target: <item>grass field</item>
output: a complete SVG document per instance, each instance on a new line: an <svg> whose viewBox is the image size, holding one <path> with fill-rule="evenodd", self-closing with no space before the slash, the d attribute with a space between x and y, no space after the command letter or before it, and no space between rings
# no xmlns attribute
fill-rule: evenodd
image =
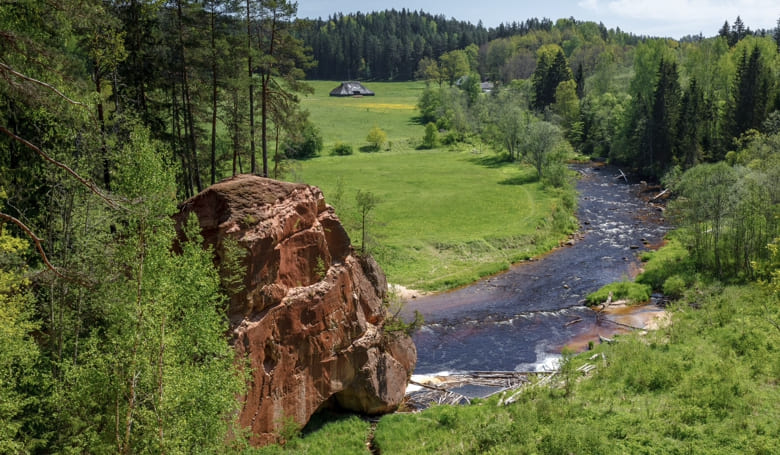
<svg viewBox="0 0 780 455"><path fill-rule="evenodd" d="M358 98L330 98L327 93L338 84L334 82L314 82L315 94L303 100L313 121L321 129L326 144L341 141L353 145L356 153L350 156L327 156L327 150L319 157L301 162L295 179L320 187L347 227L354 244L360 244L355 195L358 190L373 192L379 199L367 231L370 235L369 249L381 264L392 283L423 290L439 290L458 286L507 268L512 263L544 252L554 247L572 225L569 215L574 197L567 195L569 204L562 204L563 193L544 189L535 179L533 169L516 164L500 162L490 150L478 154L471 145L456 149L415 150L412 144L423 135L423 127L414 122L416 98L422 88L420 83L376 83L367 85L378 96ZM384 129L393 145L392 149L374 153L359 152L369 130L374 124Z"/></svg>
<svg viewBox="0 0 780 455"><path fill-rule="evenodd" d="M385 131L394 148L407 146L410 139L419 141L424 132L424 127L415 120L417 113L416 104L425 84L421 82L399 83L378 82L364 83L366 87L375 92L376 96L362 97L330 97L329 92L338 86L340 82L328 81L307 81L314 89L314 94L301 97L301 106L310 111L312 119L323 135L326 151L335 143L340 142L351 144L357 152L359 147L366 145L366 137L370 129L376 125Z"/></svg>

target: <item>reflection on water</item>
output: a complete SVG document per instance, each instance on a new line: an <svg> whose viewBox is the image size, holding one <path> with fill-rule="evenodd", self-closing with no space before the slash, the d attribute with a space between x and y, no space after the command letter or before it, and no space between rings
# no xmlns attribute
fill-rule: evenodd
<svg viewBox="0 0 780 455"><path fill-rule="evenodd" d="M645 245L659 243L665 231L660 213L636 197L638 186L618 179L620 172L610 167L596 168L582 166L577 168L583 176L577 185L580 195L578 215L582 228L582 238L572 246L563 247L537 261L518 264L505 273L485 279L459 290L421 298L408 302L407 311L419 310L427 322L414 336L418 351L417 373L426 374L444 371L543 371L555 368L561 349L567 345L579 350L586 348L590 340L598 343L599 336L610 337L629 330L626 326L643 327L646 318L661 310L657 307L614 309L601 317L583 305L584 296L605 284L635 275L639 262L636 254L645 249Z"/></svg>

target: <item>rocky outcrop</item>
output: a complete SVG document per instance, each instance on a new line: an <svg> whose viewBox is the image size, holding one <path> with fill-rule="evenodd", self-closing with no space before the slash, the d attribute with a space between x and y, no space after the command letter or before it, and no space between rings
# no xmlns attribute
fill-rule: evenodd
<svg viewBox="0 0 780 455"><path fill-rule="evenodd" d="M308 185L285 183L250 175L241 175L216 184L184 203L177 217L179 224L191 213L197 215L205 242L214 246L218 262L225 256L227 238L235 239L249 253L245 259L246 273L243 288L232 296L228 309L233 341L239 362L249 369L249 383L239 421L251 430L251 443L260 445L273 441L281 425L292 417L301 426L321 407L333 405L367 414L391 413L400 404L416 360L416 350L410 338L404 334L383 332L384 313L383 304L387 287L385 276L374 259L354 256L347 234L331 207L326 204L320 189Z"/></svg>

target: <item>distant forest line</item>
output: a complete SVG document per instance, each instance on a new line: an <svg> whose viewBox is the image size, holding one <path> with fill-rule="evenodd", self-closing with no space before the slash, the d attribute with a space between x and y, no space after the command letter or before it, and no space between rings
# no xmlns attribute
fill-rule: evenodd
<svg viewBox="0 0 780 455"><path fill-rule="evenodd" d="M334 14L325 19L300 20L298 35L311 52L317 64L305 72L308 78L328 80L363 80L404 81L414 79L419 62L426 58L437 59L447 52L474 46L480 49L480 69L485 70L497 64L492 42L507 38L531 35L526 44L552 42L557 37L566 41L565 31L573 26L589 29L606 43L631 46L655 37L634 34L621 28L609 29L601 23L577 20L573 17L554 20L547 18L532 18L504 23L494 28L433 14L417 11L391 9L372 13ZM745 36L777 36L777 28L751 30L738 18L732 27L726 22L716 35L727 36L730 42ZM504 57L501 63L505 65L518 65L512 58L514 53L503 48ZM680 42L699 41L705 38L702 34L685 36ZM502 77L498 74L480 71L484 78L495 80ZM568 51L573 52L579 43L569 42ZM534 46L524 45L532 51Z"/></svg>

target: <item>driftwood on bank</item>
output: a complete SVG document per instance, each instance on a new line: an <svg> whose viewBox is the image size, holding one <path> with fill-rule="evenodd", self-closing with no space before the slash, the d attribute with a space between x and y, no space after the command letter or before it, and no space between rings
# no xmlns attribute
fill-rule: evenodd
<svg viewBox="0 0 780 455"><path fill-rule="evenodd" d="M406 405L410 408L417 410L424 409L433 405L447 404L454 405L471 403L470 398L454 390L466 386L478 386L495 388L496 390L483 396L485 398L512 390L518 390L532 383L532 377L543 377L537 384L546 382L555 373L500 371L475 371L463 373L453 374L436 378L436 382L421 382L413 380L409 382L424 389L407 394Z"/></svg>
<svg viewBox="0 0 780 455"><path fill-rule="evenodd" d="M661 197L662 196L668 193L669 189L664 189L664 190L657 194L657 195L650 199L650 201L654 201Z"/></svg>

